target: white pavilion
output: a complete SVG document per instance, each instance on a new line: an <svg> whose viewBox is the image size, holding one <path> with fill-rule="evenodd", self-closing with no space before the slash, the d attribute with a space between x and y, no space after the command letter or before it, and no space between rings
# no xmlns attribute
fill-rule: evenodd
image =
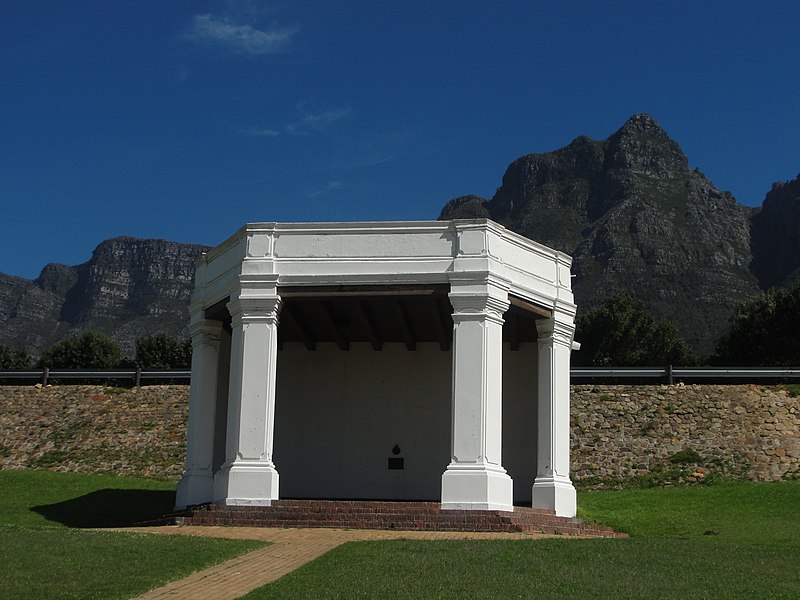
<svg viewBox="0 0 800 600"><path fill-rule="evenodd" d="M571 257L513 233L488 219L443 221L344 223L251 223L199 259L190 313L193 350L186 469L177 491L177 508L201 504L268 505L278 498L435 500L445 509L513 511L515 504L555 510L557 515L571 517L576 513L576 493L570 479L570 353L573 341L575 308L570 283Z"/></svg>

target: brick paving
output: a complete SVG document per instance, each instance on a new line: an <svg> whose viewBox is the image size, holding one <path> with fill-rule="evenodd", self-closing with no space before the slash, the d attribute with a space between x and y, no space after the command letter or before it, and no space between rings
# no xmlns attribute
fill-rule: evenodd
<svg viewBox="0 0 800 600"><path fill-rule="evenodd" d="M366 530L362 529L233 527L197 526L159 526L127 529L131 531L164 534L175 534L208 537L260 540L270 542L269 546L248 553L166 585L139 596L138 600L172 599L187 600L232 600L240 597L287 574L345 542L396 539L417 539L430 540L453 539L532 539L564 536L530 533ZM573 539L580 536L569 536Z"/></svg>

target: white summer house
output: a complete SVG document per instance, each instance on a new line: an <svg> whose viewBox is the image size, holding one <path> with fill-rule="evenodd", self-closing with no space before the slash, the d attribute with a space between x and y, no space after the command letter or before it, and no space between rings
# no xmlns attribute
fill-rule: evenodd
<svg viewBox="0 0 800 600"><path fill-rule="evenodd" d="M570 283L571 257L522 237L487 219L423 222L249 224L198 260L195 290L190 308L193 351L186 468L177 493L177 508L211 502L229 505L269 505L278 498L440 500L442 509L513 510L514 504L553 509L559 516L575 516L576 494L569 475L569 380L575 309Z"/></svg>

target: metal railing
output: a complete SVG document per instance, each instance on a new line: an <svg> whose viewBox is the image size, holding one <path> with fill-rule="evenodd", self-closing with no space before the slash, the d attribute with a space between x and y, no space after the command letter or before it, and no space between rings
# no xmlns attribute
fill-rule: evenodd
<svg viewBox="0 0 800 600"><path fill-rule="evenodd" d="M582 383L609 382L655 384L672 384L678 382L731 383L769 383L800 382L800 368L743 368L719 367L675 368L667 367L598 368L594 367L575 367L571 369L571 383ZM156 381L169 381L188 384L191 378L191 370L145 370L132 368L128 369L96 370L53 369L21 370L0 370L0 384L8 384L14 381L34 381L45 385L53 381L63 382L86 381L109 381L130 382L137 387L145 383Z"/></svg>
<svg viewBox="0 0 800 600"><path fill-rule="evenodd" d="M168 380L178 383L189 383L191 378L191 370L143 370L138 368L99 370L55 369L44 368L36 370L0 370L0 383L7 383L12 380L34 381L46 385L54 380L59 382L80 380L85 381L110 381L131 382L137 387L141 386L143 382L162 381Z"/></svg>
<svg viewBox="0 0 800 600"><path fill-rule="evenodd" d="M732 383L800 382L800 367L794 368L783 367L777 368L753 367L709 367L675 368L668 366L653 368L649 367L613 368L576 367L571 369L571 383L578 383L605 381L620 381L650 383L665 383L671 385L676 382Z"/></svg>

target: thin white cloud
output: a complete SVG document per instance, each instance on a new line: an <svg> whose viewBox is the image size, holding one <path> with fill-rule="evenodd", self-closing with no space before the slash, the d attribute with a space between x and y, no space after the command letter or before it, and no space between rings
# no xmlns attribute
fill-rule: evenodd
<svg viewBox="0 0 800 600"><path fill-rule="evenodd" d="M253 128L242 131L246 135L252 137L274 138L281 135L281 131L275 129L269 128Z"/></svg>
<svg viewBox="0 0 800 600"><path fill-rule="evenodd" d="M308 199L314 199L326 195L330 192L338 190L344 188L343 182L334 180L335 181L329 181L321 187L311 191L306 194Z"/></svg>
<svg viewBox="0 0 800 600"><path fill-rule="evenodd" d="M304 136L323 131L338 122L348 118L353 112L352 108L348 106L315 113L306 114L297 120L279 127L254 128L243 130L242 133L248 136L255 137L275 138L282 135L297 136Z"/></svg>
<svg viewBox="0 0 800 600"><path fill-rule="evenodd" d="M336 109L328 110L315 114L307 114L294 123L287 125L285 128L286 133L293 135L306 135L313 131L318 131L323 130L337 122L347 118L352 114L352 110L349 106Z"/></svg>
<svg viewBox="0 0 800 600"><path fill-rule="evenodd" d="M227 17L220 17L209 14L194 15L188 30L180 37L201 44L222 47L236 54L254 56L278 53L286 49L292 37L296 32L296 28L283 27L266 30L260 29L248 24L240 24Z"/></svg>

